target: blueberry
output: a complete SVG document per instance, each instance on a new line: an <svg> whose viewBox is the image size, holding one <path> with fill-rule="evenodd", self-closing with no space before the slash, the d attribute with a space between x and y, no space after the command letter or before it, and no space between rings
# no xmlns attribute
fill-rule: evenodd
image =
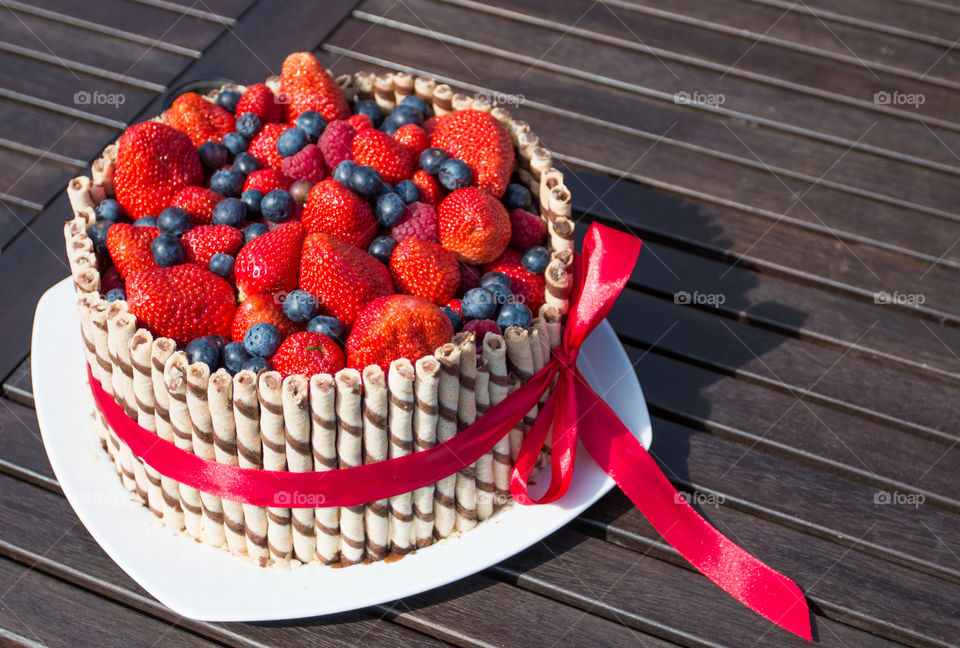
<svg viewBox="0 0 960 648"><path fill-rule="evenodd" d="M293 182L290 186L289 191L294 200L301 204L305 204L308 198L310 190L312 189L313 183L306 179L301 179Z"/></svg>
<svg viewBox="0 0 960 648"><path fill-rule="evenodd" d="M301 113L296 120L296 127L303 131L309 142L316 143L326 126L326 121L320 113L312 110L308 110Z"/></svg>
<svg viewBox="0 0 960 648"><path fill-rule="evenodd" d="M261 166L257 159L249 153L244 151L237 154L234 159L233 166L236 170L245 175L249 175L255 171L260 170Z"/></svg>
<svg viewBox="0 0 960 648"><path fill-rule="evenodd" d="M482 319L488 319L492 318L497 308L495 297L493 293L485 288L479 287L467 291L461 302L461 311L465 320Z"/></svg>
<svg viewBox="0 0 960 648"><path fill-rule="evenodd" d="M418 186L410 180L403 180L397 184L395 188L396 193L400 196L404 203L407 204L418 201L420 198L420 192Z"/></svg>
<svg viewBox="0 0 960 648"><path fill-rule="evenodd" d="M457 189L469 186L472 180L472 172L464 161L454 158L449 158L443 162L440 166L438 174L438 182L448 191L453 191Z"/></svg>
<svg viewBox="0 0 960 648"><path fill-rule="evenodd" d="M87 233L93 244L95 252L102 254L107 252L106 242L108 230L114 223L108 220L97 220L87 228Z"/></svg>
<svg viewBox="0 0 960 648"><path fill-rule="evenodd" d="M229 278L234 273L235 260L234 256L221 252L217 252L211 258L209 264L209 270L212 272L225 278Z"/></svg>
<svg viewBox="0 0 960 648"><path fill-rule="evenodd" d="M481 277L480 286L490 291L494 296L497 305L504 304L511 299L512 291L511 280L505 273L496 271L486 273Z"/></svg>
<svg viewBox="0 0 960 648"><path fill-rule="evenodd" d="M206 341L207 340L217 349L218 353L221 353L228 341L223 336L215 334L205 336Z"/></svg>
<svg viewBox="0 0 960 648"><path fill-rule="evenodd" d="M297 203L289 192L281 189L276 189L266 194L263 198L260 205L261 213L265 219L274 222L281 222L296 214Z"/></svg>
<svg viewBox="0 0 960 648"><path fill-rule="evenodd" d="M184 250L178 238L169 234L162 234L152 241L151 248L153 258L157 265L161 267L169 267L179 265L184 263L185 257Z"/></svg>
<svg viewBox="0 0 960 648"><path fill-rule="evenodd" d="M201 162L207 169L217 169L227 163L229 151L223 144L213 141L209 141L202 144L197 151Z"/></svg>
<svg viewBox="0 0 960 648"><path fill-rule="evenodd" d="M230 342L223 347L222 354L223 365L231 372L235 373L240 371L246 361L251 357L244 347L242 343L238 342Z"/></svg>
<svg viewBox="0 0 960 648"><path fill-rule="evenodd" d="M255 189L245 190L241 195L241 200L246 207L248 218L256 218L260 216L260 206L263 196L262 191Z"/></svg>
<svg viewBox="0 0 960 648"><path fill-rule="evenodd" d="M423 114L418 110L412 106L408 105L398 105L390 114L389 120L397 124L398 128L408 124L421 124L423 120Z"/></svg>
<svg viewBox="0 0 960 648"><path fill-rule="evenodd" d="M387 117L380 125L379 129L386 134L391 136L399 129L402 124L399 123L390 117Z"/></svg>
<svg viewBox="0 0 960 648"><path fill-rule="evenodd" d="M336 317L323 315L318 315L310 320L307 326L307 331L323 334L333 339L342 345L344 344L346 330L343 324Z"/></svg>
<svg viewBox="0 0 960 648"><path fill-rule="evenodd" d="M260 322L250 327L247 331L244 337L244 346L248 353L255 356L269 357L273 355L279 347L281 343L281 337L278 328L273 324L265 322Z"/></svg>
<svg viewBox="0 0 960 648"><path fill-rule="evenodd" d="M239 228L246 219L246 205L238 198L225 198L216 204L212 213L212 221L214 225L227 225L233 227Z"/></svg>
<svg viewBox="0 0 960 648"><path fill-rule="evenodd" d="M397 193L395 187L389 183L383 182L382 186L377 194L377 198L385 194L390 193Z"/></svg>
<svg viewBox="0 0 960 648"><path fill-rule="evenodd" d="M179 207L172 206L164 209L160 214L157 220L157 226L161 233L170 235L177 238L191 228L192 224L190 214L185 210Z"/></svg>
<svg viewBox="0 0 960 648"><path fill-rule="evenodd" d="M350 188L360 195L366 197L372 197L378 195L383 183L382 179L378 171L372 167L366 166L358 166L353 172L350 177Z"/></svg>
<svg viewBox="0 0 960 648"><path fill-rule="evenodd" d="M526 209L530 206L531 200L531 194L527 187L519 184L512 183L508 185L503 198L503 202L508 210L519 208Z"/></svg>
<svg viewBox="0 0 960 648"><path fill-rule="evenodd" d="M229 197L235 197L241 194L245 180L245 176L239 170L224 170L223 169L215 172L211 178L210 183L210 188L221 195Z"/></svg>
<svg viewBox="0 0 960 648"><path fill-rule="evenodd" d="M336 167L333 174L333 178L342 184L349 187L350 183L350 178L353 172L358 166L356 162L352 160L342 160Z"/></svg>
<svg viewBox="0 0 960 648"><path fill-rule="evenodd" d="M400 101L397 107L404 106L402 107L409 106L416 110L425 118L429 113L429 108L425 100L415 95L409 95Z"/></svg>
<svg viewBox="0 0 960 648"><path fill-rule="evenodd" d="M105 199L96 206L95 211L97 220L103 220L115 222L120 222L127 216L119 203L113 199Z"/></svg>
<svg viewBox="0 0 960 648"><path fill-rule="evenodd" d="M396 240L389 236L380 236L373 239L368 248L368 253L388 266L393 251L397 244Z"/></svg>
<svg viewBox="0 0 960 648"><path fill-rule="evenodd" d="M236 111L237 104L241 97L241 93L237 90L232 88L225 88L218 96L216 102L221 107L232 113Z"/></svg>
<svg viewBox="0 0 960 648"><path fill-rule="evenodd" d="M287 318L295 322L305 322L309 321L316 316L319 308L319 304L317 298L307 291L298 289L289 292L283 302L283 311Z"/></svg>
<svg viewBox="0 0 960 648"><path fill-rule="evenodd" d="M453 327L455 333L460 331L463 325L463 321L460 315L456 311L446 305L440 308L449 318Z"/></svg>
<svg viewBox="0 0 960 648"><path fill-rule="evenodd" d="M382 118L382 112L378 104L373 100L365 100L357 102L353 111L356 114L362 114L368 116L376 127L380 122Z"/></svg>
<svg viewBox="0 0 960 648"><path fill-rule="evenodd" d="M249 242L262 235L267 233L269 231L267 226L262 223L253 223L245 228L243 231L244 235L244 245L248 244Z"/></svg>
<svg viewBox="0 0 960 648"><path fill-rule="evenodd" d="M259 117L255 114L251 112L244 112L236 118L235 125L236 132L248 141L254 137L261 129L261 123Z"/></svg>
<svg viewBox="0 0 960 648"><path fill-rule="evenodd" d="M108 302L121 301L126 301L126 295L124 290L118 288L114 288L107 292L105 297Z"/></svg>
<svg viewBox="0 0 960 648"><path fill-rule="evenodd" d="M241 370L249 370L258 373L265 370L268 371L272 369L272 366L266 358L259 356L250 356L245 360L241 366Z"/></svg>
<svg viewBox="0 0 960 648"><path fill-rule="evenodd" d="M247 150L249 145L246 139L238 133L234 132L231 132L224 135L222 139L222 143L231 155L236 155Z"/></svg>
<svg viewBox="0 0 960 648"><path fill-rule="evenodd" d="M443 149L432 147L425 150L421 154L419 160L420 168L429 174L434 175L439 172L441 164L450 157Z"/></svg>
<svg viewBox="0 0 960 648"><path fill-rule="evenodd" d="M308 143L306 134L298 128L292 128L283 132L277 140L276 146L278 151L282 157L290 157L296 154Z"/></svg>
<svg viewBox="0 0 960 648"><path fill-rule="evenodd" d="M217 367L219 358L219 353L216 347L210 341L205 338L196 338L187 344L185 351L190 363L201 362L207 364L211 371Z"/></svg>
<svg viewBox="0 0 960 648"><path fill-rule="evenodd" d="M382 225L386 227L392 227L398 223L404 216L405 206L403 201L400 196L394 193L384 193L377 199L375 212L377 221Z"/></svg>
<svg viewBox="0 0 960 648"><path fill-rule="evenodd" d="M146 227L157 227L158 222L156 216L144 216L133 222L133 226Z"/></svg>
<svg viewBox="0 0 960 648"><path fill-rule="evenodd" d="M542 274L545 270L550 260L550 255L548 250L542 246L534 246L525 251L521 259L521 263L526 270L536 274Z"/></svg>
<svg viewBox="0 0 960 648"><path fill-rule="evenodd" d="M532 316L530 311L526 305L518 302L509 302L502 306L496 320L497 325L503 330L510 326L517 326L523 328L529 327L532 320Z"/></svg>

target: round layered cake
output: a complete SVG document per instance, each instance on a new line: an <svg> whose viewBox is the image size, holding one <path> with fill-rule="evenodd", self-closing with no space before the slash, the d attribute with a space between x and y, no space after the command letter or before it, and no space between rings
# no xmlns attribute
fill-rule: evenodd
<svg viewBox="0 0 960 648"><path fill-rule="evenodd" d="M205 95L182 93L160 117L131 126L93 165L91 177L77 177L67 187L74 215L64 229L91 379L137 425L176 447L212 462L251 469L300 472L337 470L394 459L443 444L474 423L542 368L561 339L574 259L570 193L530 127L484 98L455 93L448 85L402 73L332 76L311 53L294 53L285 59L281 75L251 86L227 85ZM198 490L158 471L131 451L92 400L92 424L125 487L170 528L263 565L309 563L347 565L409 553L482 524L508 504L512 466L536 409L477 461L431 485L359 506L325 508L322 495L281 494L275 507L255 506Z"/></svg>

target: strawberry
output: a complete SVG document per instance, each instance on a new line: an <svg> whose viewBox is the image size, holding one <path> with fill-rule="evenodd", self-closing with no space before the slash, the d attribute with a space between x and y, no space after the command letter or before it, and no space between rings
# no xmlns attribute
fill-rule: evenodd
<svg viewBox="0 0 960 648"><path fill-rule="evenodd" d="M449 194L440 204L438 208L440 242L462 260L474 264L490 263L504 251L511 238L511 226L508 213L500 201L484 190L473 187L464 187Z"/></svg>
<svg viewBox="0 0 960 648"><path fill-rule="evenodd" d="M483 267L483 272L499 271L508 275L511 279L512 293L520 302L525 304L535 316L544 302L545 290L545 275L532 273L524 268L521 263L522 253L512 249L506 249L499 258Z"/></svg>
<svg viewBox="0 0 960 648"><path fill-rule="evenodd" d="M153 227L142 227L124 223L118 223L109 227L106 240L108 252L121 277L125 280L129 280L130 276L138 271L157 267L151 251L151 245L154 239L160 234L158 229Z"/></svg>
<svg viewBox="0 0 960 648"><path fill-rule="evenodd" d="M309 193L302 215L302 222L308 232L322 232L333 235L350 244L365 249L377 234L377 224L369 203L338 181L330 177L313 186Z"/></svg>
<svg viewBox="0 0 960 648"><path fill-rule="evenodd" d="M398 292L414 295L428 300L441 306L454 297L460 281L460 276L458 263L454 255L439 244L414 238L406 238L396 246L392 254L389 265L391 277Z"/></svg>
<svg viewBox="0 0 960 648"><path fill-rule="evenodd" d="M327 173L327 167L321 149L313 144L308 144L294 155L283 159L282 164L282 173L295 181L303 179L308 181L312 184L323 180Z"/></svg>
<svg viewBox="0 0 960 648"><path fill-rule="evenodd" d="M432 353L440 346L450 341L453 335L453 328L449 318L438 306L424 299L410 295L389 295L370 302L358 317L346 343L348 367L360 369L370 364L376 364L387 370L391 362L399 358L406 358L413 361Z"/></svg>
<svg viewBox="0 0 960 648"><path fill-rule="evenodd" d="M392 227L390 233L393 238L399 242L409 237L417 238L421 240L439 242L438 217L435 209L426 203L420 202L413 202L406 206L402 220Z"/></svg>
<svg viewBox="0 0 960 648"><path fill-rule="evenodd" d="M343 352L338 344L328 336L319 333L309 332L300 332L286 338L271 359L271 365L285 377L296 374L307 376L323 373L332 374L345 367L345 358Z"/></svg>
<svg viewBox="0 0 960 648"><path fill-rule="evenodd" d="M245 181L243 191L254 189L259 190L265 194L277 189L289 190L293 180L285 175L280 171L270 168L260 169L248 175Z"/></svg>
<svg viewBox="0 0 960 648"><path fill-rule="evenodd" d="M305 329L305 324L296 323L288 319L283 312L282 301L277 295L266 293L249 296L240 303L236 310L231 327L231 340L242 342L247 330L256 323L265 322L274 324L278 329L283 339Z"/></svg>
<svg viewBox="0 0 960 648"><path fill-rule="evenodd" d="M269 87L262 83L258 83L250 86L237 103L235 114L238 116L246 112L252 112L257 116L262 124L283 121L283 106Z"/></svg>
<svg viewBox="0 0 960 648"><path fill-rule="evenodd" d="M483 349L482 344L485 337L488 333L502 334L502 330L494 321L487 319L481 319L477 320L470 320L462 327L462 332L472 332L474 335L474 339L476 346L477 353L481 355Z"/></svg>
<svg viewBox="0 0 960 648"><path fill-rule="evenodd" d="M300 222L294 221L282 225L273 230L254 239L244 246L237 255L234 272L237 286L241 297L267 292L290 291L297 287L297 277L300 270L300 252L306 232Z"/></svg>
<svg viewBox="0 0 960 648"><path fill-rule="evenodd" d="M427 133L428 136L432 136L436 128L436 124L439 118L435 116L431 116L423 121L422 126L423 130Z"/></svg>
<svg viewBox="0 0 960 648"><path fill-rule="evenodd" d="M333 170L343 160L352 159L352 142L357 130L349 121L337 120L328 124L321 135L318 143L329 169Z"/></svg>
<svg viewBox="0 0 960 648"><path fill-rule="evenodd" d="M281 89L287 100L286 111L286 120L293 123L302 111L311 110L319 112L328 122L338 119L345 119L350 116L349 107L341 89L334 79L312 53L308 52L291 53L283 63L281 74Z"/></svg>
<svg viewBox="0 0 960 648"><path fill-rule="evenodd" d="M193 92L187 92L176 98L170 107L164 114L164 122L170 126L187 134L196 148L208 141L220 142L225 134L235 129L234 116L227 110Z"/></svg>
<svg viewBox="0 0 960 648"><path fill-rule="evenodd" d="M511 138L495 118L488 114L477 110L461 110L445 116L436 122L434 131L431 136L431 146L441 148L451 155L464 161L473 173L473 184L492 193L496 198L501 198L505 191L514 165L514 150Z"/></svg>
<svg viewBox="0 0 960 648"><path fill-rule="evenodd" d="M541 244L545 239L547 232L546 222L539 216L517 207L509 212L512 234L511 232L510 246L521 251Z"/></svg>
<svg viewBox="0 0 960 648"><path fill-rule="evenodd" d="M282 133L294 127L290 124L268 123L263 125L261 131L254 136L249 145L248 152L264 167L269 167L279 171L282 167L283 158L277 150L277 141Z"/></svg>
<svg viewBox="0 0 960 648"><path fill-rule="evenodd" d="M439 204L443 197L442 190L438 182L435 178L424 171L418 169L413 174L411 179L418 187L420 194L420 201L435 207Z"/></svg>
<svg viewBox="0 0 960 648"><path fill-rule="evenodd" d="M135 219L148 215L157 215L169 204L172 197L185 186L202 184L203 170L195 148L187 135L167 125L155 122L143 122L129 127L120 138L116 166L113 179L116 197L128 215Z"/></svg>
<svg viewBox="0 0 960 648"><path fill-rule="evenodd" d="M379 171L384 181L393 184L410 177L414 169L413 160L404 145L382 132L374 129L365 129L356 134L352 142L352 151L353 159L360 165L371 166Z"/></svg>
<svg viewBox="0 0 960 648"><path fill-rule="evenodd" d="M461 299L451 299L445 306L449 308L455 312L462 317L462 304Z"/></svg>
<svg viewBox="0 0 960 648"><path fill-rule="evenodd" d="M191 222L195 225L208 225L212 223L212 215L214 207L225 197L210 189L196 186L189 186L183 188L172 197L169 205L181 207L191 214Z"/></svg>
<svg viewBox="0 0 960 648"><path fill-rule="evenodd" d="M316 296L320 302L322 312L336 317L346 326L351 326L359 313L371 301L394 292L388 270L382 263L366 252L347 243L336 237L320 232L308 234L304 242L300 274L300 287Z"/></svg>
<svg viewBox="0 0 960 648"><path fill-rule="evenodd" d="M358 113L350 116L346 121L353 126L356 131L359 131L364 129L373 127L373 120L367 115Z"/></svg>
<svg viewBox="0 0 960 648"><path fill-rule="evenodd" d="M406 124L395 131L392 138L404 145L413 160L418 160L422 152L430 146L430 139L426 132L419 126L415 124Z"/></svg>
<svg viewBox="0 0 960 648"><path fill-rule="evenodd" d="M194 227L183 234L180 239L184 249L186 261L207 268L214 254L221 253L235 255L243 244L243 234L241 230L227 225L204 225Z"/></svg>
<svg viewBox="0 0 960 648"><path fill-rule="evenodd" d="M166 268L153 268L134 273L127 282L127 301L132 314L157 337L170 337L182 346L194 339L208 335L220 335L226 337L230 331L236 305L233 289L225 279L207 270L191 264L185 264Z"/></svg>

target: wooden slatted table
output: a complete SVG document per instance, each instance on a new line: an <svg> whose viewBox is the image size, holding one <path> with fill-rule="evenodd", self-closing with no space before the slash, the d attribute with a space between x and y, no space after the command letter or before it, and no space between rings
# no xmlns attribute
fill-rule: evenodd
<svg viewBox="0 0 960 648"><path fill-rule="evenodd" d="M202 79L258 80L277 71L286 52L311 48L337 72L391 68L434 76L467 93L498 93L558 156L582 223L603 222L646 239L640 262L610 318L634 365L654 419L654 455L677 488L697 498L707 518L736 542L797 581L812 603L816 641L827 646L954 646L960 636L960 301L960 64L960 0L524 0L381 0L271 3L266 0L0 0L0 360L0 643L19 645L456 645L798 646L802 643L747 611L692 570L616 491L546 541L480 574L409 599L346 614L287 623L219 624L180 619L141 590L92 541L59 491L40 443L29 372L29 337L35 300L66 273L60 228L69 213L62 187L128 124L159 112L172 89ZM82 102L82 92L121 96L121 103Z"/></svg>

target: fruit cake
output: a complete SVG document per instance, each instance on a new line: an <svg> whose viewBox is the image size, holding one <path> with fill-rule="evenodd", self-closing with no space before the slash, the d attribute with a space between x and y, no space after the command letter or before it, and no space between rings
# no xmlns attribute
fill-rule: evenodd
<svg viewBox="0 0 960 648"><path fill-rule="evenodd" d="M130 126L92 165L91 177L73 178L67 189L74 215L64 228L89 373L134 422L162 439L206 459L245 468L302 472L331 470L403 456L448 441L539 370L559 343L570 290L574 231L569 190L527 124L483 99L456 93L447 85L401 72L333 76L308 52L288 56L279 76L248 87L230 84L205 95L182 93L160 117ZM345 565L407 553L481 524L509 503L509 478L520 442L536 411L474 464L425 488L361 506L336 508L290 499L291 508L259 507L230 501L176 482L133 455L92 403L92 425L126 488L172 529L260 564L316 562Z"/></svg>

